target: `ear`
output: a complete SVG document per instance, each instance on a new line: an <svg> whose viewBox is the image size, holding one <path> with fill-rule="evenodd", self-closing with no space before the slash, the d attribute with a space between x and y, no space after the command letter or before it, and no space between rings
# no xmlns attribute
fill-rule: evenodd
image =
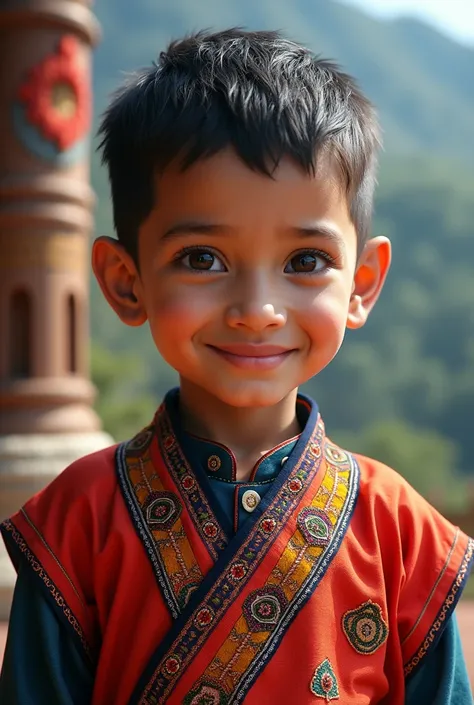
<svg viewBox="0 0 474 705"><path fill-rule="evenodd" d="M364 325L382 290L391 263L391 245L389 240L385 237L380 236L372 239L367 242L360 256L355 273L347 320L347 328L356 329Z"/></svg>
<svg viewBox="0 0 474 705"><path fill-rule="evenodd" d="M94 242L92 252L92 265L95 276L105 297L109 304L124 323L130 326L139 326L146 322L147 318L146 312L142 302L140 280L137 268L132 258L117 240L107 237L99 237Z"/></svg>

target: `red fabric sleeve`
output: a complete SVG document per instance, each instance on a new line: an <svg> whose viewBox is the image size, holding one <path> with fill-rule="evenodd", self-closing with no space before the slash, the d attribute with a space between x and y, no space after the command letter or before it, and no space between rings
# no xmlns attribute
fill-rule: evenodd
<svg viewBox="0 0 474 705"><path fill-rule="evenodd" d="M114 467L114 448L109 448L79 460L72 464L47 487L29 500L21 510L1 524L1 531L8 551L16 570L25 566L52 600L59 618L66 621L73 630L87 655L91 658L98 639L94 597L94 557L99 551L107 529L107 496L112 497L116 485Z"/></svg>

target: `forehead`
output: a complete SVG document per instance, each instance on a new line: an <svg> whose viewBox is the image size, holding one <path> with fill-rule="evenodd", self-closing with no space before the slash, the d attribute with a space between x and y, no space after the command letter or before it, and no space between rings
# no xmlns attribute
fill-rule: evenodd
<svg viewBox="0 0 474 705"><path fill-rule="evenodd" d="M184 171L175 163L155 178L155 212L163 222L179 217L209 218L235 227L275 223L297 225L299 221L314 219L331 219L342 229L353 229L347 194L343 186L337 167L327 159L321 159L314 176L305 173L301 167L288 158L283 158L271 177L249 168L230 148L209 158L198 161Z"/></svg>

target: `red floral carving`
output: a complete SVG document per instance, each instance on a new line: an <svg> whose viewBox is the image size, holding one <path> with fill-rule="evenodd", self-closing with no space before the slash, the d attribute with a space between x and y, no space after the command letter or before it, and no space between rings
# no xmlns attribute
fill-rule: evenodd
<svg viewBox="0 0 474 705"><path fill-rule="evenodd" d="M91 119L91 91L88 78L78 59L79 55L79 42L74 36L66 36L61 39L57 52L48 56L39 64L31 70L25 83L20 87L19 98L24 105L28 121L37 128L45 138L55 143L60 150L67 150L89 130ZM55 92L61 89L66 90L73 100L73 111L62 112L54 102Z"/></svg>

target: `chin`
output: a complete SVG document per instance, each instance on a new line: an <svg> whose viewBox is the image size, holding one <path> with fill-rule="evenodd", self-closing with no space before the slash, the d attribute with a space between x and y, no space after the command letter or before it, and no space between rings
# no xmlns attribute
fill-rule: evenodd
<svg viewBox="0 0 474 705"><path fill-rule="evenodd" d="M274 406L282 401L295 388L289 389L279 390L266 385L255 386L251 384L243 384L234 389L230 388L213 390L213 394L219 398L223 403L236 408L262 408Z"/></svg>

